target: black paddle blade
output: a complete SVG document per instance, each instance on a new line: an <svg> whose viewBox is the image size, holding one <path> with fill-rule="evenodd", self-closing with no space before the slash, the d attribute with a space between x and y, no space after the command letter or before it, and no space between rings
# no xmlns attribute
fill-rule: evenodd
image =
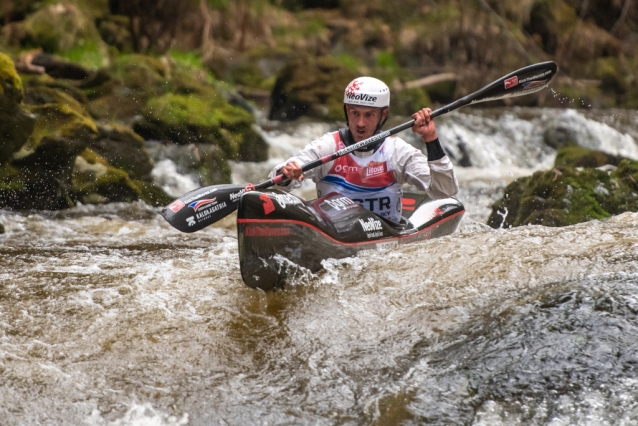
<svg viewBox="0 0 638 426"><path fill-rule="evenodd" d="M197 189L184 194L163 209L161 214L169 224L180 231L188 233L198 231L220 220L233 212L237 209L240 197L244 192L245 186L228 184L205 187Z"/></svg>
<svg viewBox="0 0 638 426"><path fill-rule="evenodd" d="M548 61L528 66L511 73L492 83L471 95L475 98L471 100L470 104L488 101L520 96L536 92L545 89L557 72L558 68L556 63L552 61Z"/></svg>

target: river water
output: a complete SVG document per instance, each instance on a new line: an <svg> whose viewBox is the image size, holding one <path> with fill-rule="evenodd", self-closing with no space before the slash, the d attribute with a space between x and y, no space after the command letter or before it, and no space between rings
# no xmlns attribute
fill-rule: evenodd
<svg viewBox="0 0 638 426"><path fill-rule="evenodd" d="M66 211L19 213L0 210L0 221L7 231L0 238L0 424L14 425L334 425L461 424L480 425L609 425L638 423L638 213L626 213L602 222L594 221L564 228L533 226L495 230L484 225L492 205L510 180L551 166L556 152L544 142L548 129L568 134L582 145L638 159L638 115L635 111L491 110L470 109L438 118L440 137L457 167L461 188L459 196L468 211L457 234L381 252L368 251L351 258L327 261L319 274L302 273L283 291L266 293L245 287L240 278L235 225L232 216L195 234L182 234L168 226L155 210L142 203L80 206ZM262 181L268 169L312 139L335 126L318 123L277 124L261 121L262 131L271 145L271 160L263 164L233 164L234 181ZM177 195L199 185L170 159L159 156L155 173L158 182ZM298 193L311 197L313 187L307 183Z"/></svg>

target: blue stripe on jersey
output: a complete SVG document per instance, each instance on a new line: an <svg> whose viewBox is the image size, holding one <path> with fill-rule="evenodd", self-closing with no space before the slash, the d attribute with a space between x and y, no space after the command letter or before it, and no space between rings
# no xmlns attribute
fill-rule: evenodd
<svg viewBox="0 0 638 426"><path fill-rule="evenodd" d="M358 192L372 192L381 191L393 185L393 184L385 186L379 187L363 187L352 184L346 181L344 178L332 175L326 175L322 180L329 183L340 186L351 191Z"/></svg>

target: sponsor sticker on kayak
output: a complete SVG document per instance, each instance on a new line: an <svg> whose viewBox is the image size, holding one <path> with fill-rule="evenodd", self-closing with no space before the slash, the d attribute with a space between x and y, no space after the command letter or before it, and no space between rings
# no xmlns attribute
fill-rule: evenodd
<svg viewBox="0 0 638 426"><path fill-rule="evenodd" d="M379 250L387 250L392 249L396 247L398 247L398 241L390 241L386 242L376 243L376 249Z"/></svg>
<svg viewBox="0 0 638 426"><path fill-rule="evenodd" d="M333 209L342 211L348 209L357 207L359 204L355 202L349 198L345 197L336 198L324 201L321 206L325 212L324 206L328 206Z"/></svg>
<svg viewBox="0 0 638 426"><path fill-rule="evenodd" d="M289 236L291 233L291 229L287 227L279 227L257 226L250 225L245 227L244 232L244 236L249 237L278 237Z"/></svg>
<svg viewBox="0 0 638 426"><path fill-rule="evenodd" d="M362 220L364 219L359 219L359 223L361 224L362 228L365 232L377 231L381 231L383 229L381 221L371 217L366 221Z"/></svg>

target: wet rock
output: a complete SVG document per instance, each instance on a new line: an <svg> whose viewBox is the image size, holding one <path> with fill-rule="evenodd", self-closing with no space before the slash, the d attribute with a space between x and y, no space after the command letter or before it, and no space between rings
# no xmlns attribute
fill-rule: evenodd
<svg viewBox="0 0 638 426"><path fill-rule="evenodd" d="M576 143L577 140L575 132L570 127L557 126L553 126L546 129L543 134L543 140L545 144L555 149L559 149L565 146L577 144Z"/></svg>
<svg viewBox="0 0 638 426"><path fill-rule="evenodd" d="M624 158L622 157L609 154L602 151L592 150L578 146L568 146L558 150L554 165L557 167L574 167L595 168L607 165L617 166Z"/></svg>
<svg viewBox="0 0 638 426"><path fill-rule="evenodd" d="M0 235L5 233L5 228L3 224L1 222L0 224Z"/></svg>
<svg viewBox="0 0 638 426"><path fill-rule="evenodd" d="M220 94L215 94L207 97L194 95L167 94L150 100L144 112L144 121L135 124L134 129L148 139L166 139L179 144L190 144L194 143L218 145L230 158L242 160L262 161L267 158L267 145L260 135L251 128L255 120L252 115L243 109L229 104Z"/></svg>
<svg viewBox="0 0 638 426"><path fill-rule="evenodd" d="M286 64L279 74L273 90L271 99L272 105L269 116L271 120L291 121L305 115L325 119L339 120L343 118L343 92L348 83L358 76L355 72L344 66L331 56L314 57L299 55Z"/></svg>
<svg viewBox="0 0 638 426"><path fill-rule="evenodd" d="M638 161L622 159L615 170L610 173L596 168L586 168L578 169L567 166L560 166L548 171L540 171L529 177L517 179L505 188L503 198L494 204L492 213L488 220L488 225L497 228L506 228L524 225L566 226L595 219L599 220L628 211L638 211ZM595 157L600 154L594 151L592 158L593 164L599 164ZM585 148L574 147L580 151Z"/></svg>
<svg viewBox="0 0 638 426"><path fill-rule="evenodd" d="M31 61L32 65L43 67L46 73L52 77L75 80L82 80L88 78L91 74L86 68L51 54L42 53L35 56Z"/></svg>
<svg viewBox="0 0 638 426"><path fill-rule="evenodd" d="M35 118L25 107L23 103L23 97L24 95L22 81L17 73L13 61L6 55L0 52L0 165L10 160L13 153L19 150L24 144L32 133L35 120Z"/></svg>
<svg viewBox="0 0 638 426"><path fill-rule="evenodd" d="M154 206L166 205L173 199L162 190L149 182L134 179L125 171L111 165L107 160L90 149L85 149L75 160L72 180L71 197L86 204L99 204L109 202L132 202L140 199Z"/></svg>
<svg viewBox="0 0 638 426"><path fill-rule="evenodd" d="M96 69L108 64L108 53L105 44L102 40L92 18L86 14L79 8L72 4L57 3L53 5L45 6L27 18L24 22L25 39L20 42L24 45L40 46L46 53L55 53L71 59L78 64L92 69Z"/></svg>
<svg viewBox="0 0 638 426"><path fill-rule="evenodd" d="M123 170L128 173L131 178L135 179L146 180L150 180L150 174L153 168L153 163L148 152L146 151L144 139L129 128L115 122L109 122L105 124L97 124L99 134L96 140L89 145L91 149L106 160L110 165Z"/></svg>
<svg viewBox="0 0 638 426"><path fill-rule="evenodd" d="M85 149L97 134L97 128L92 120L64 105L56 104L29 106L29 108L36 118L33 133L19 151L13 154L11 165L7 165L3 173L4 186L0 188L0 206L21 209L60 209L70 207L74 204L69 192L71 175L76 156Z"/></svg>

